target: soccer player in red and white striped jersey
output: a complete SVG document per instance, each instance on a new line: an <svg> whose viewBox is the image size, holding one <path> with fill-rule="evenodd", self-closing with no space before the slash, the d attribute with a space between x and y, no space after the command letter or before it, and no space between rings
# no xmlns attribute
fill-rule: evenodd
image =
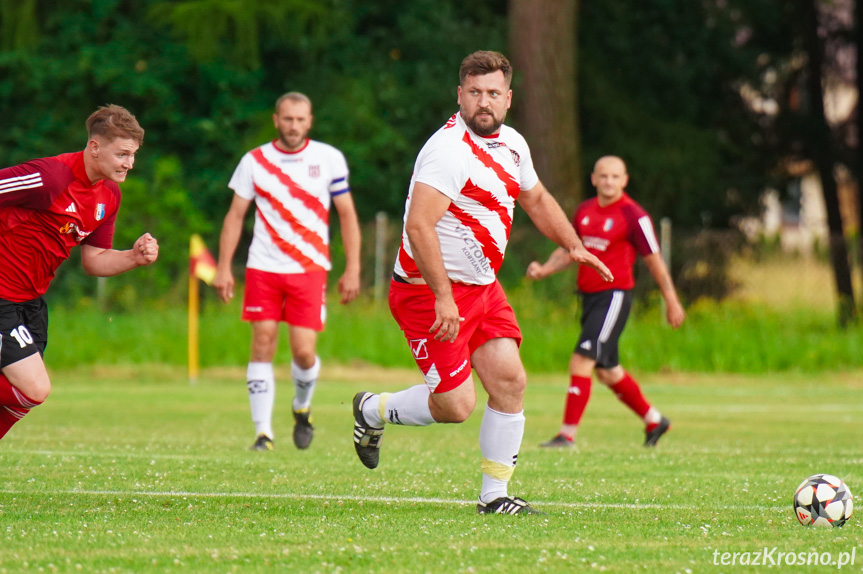
<svg viewBox="0 0 863 574"><path fill-rule="evenodd" d="M540 230L559 245L574 261L596 268L605 279L612 279L606 267L593 255L587 252L557 202L540 182L532 164L529 148L521 135L503 123L512 98L512 68L504 56L496 52L480 51L465 57L460 68L458 92L459 111L426 142L417 159L406 202L404 228L389 294L390 308L421 371L425 383L394 393L358 393L354 398L354 445L361 462L370 469L378 465L380 441L385 424L425 426L435 423L461 423L469 417L477 402L472 373L473 368L489 396L479 433L482 481L477 509L479 513L519 514L535 512L523 499L508 495L508 483L515 467L524 431L523 396L527 378L519 356L520 330L496 275L502 263L512 224L515 202L520 204Z"/></svg>
<svg viewBox="0 0 863 574"><path fill-rule="evenodd" d="M47 342L47 308L43 297L60 264L68 258L73 247L80 244L82 265L86 273L95 276L112 276L154 262L158 256L158 242L147 232L129 250L119 251L112 248L116 215L122 198L119 187L134 164L136 153L143 140L144 132L133 115L120 106L110 105L96 110L87 120L88 141L85 150L30 161L0 170L0 325L0 438L32 408L42 403L51 391L50 380L42 358Z"/></svg>
<svg viewBox="0 0 863 574"><path fill-rule="evenodd" d="M670 421L648 402L634 378L618 362L618 340L625 326L631 305L631 290L635 284L633 268L637 255L641 255L659 287L666 304L668 322L675 330L684 322L685 314L665 264L662 259L650 217L625 191L628 179L625 163L617 156L604 156L596 162L591 178L598 196L582 203L577 209L572 223L587 249L605 263L614 275L614 282L606 282L591 269L581 266L578 271L578 288L582 298L581 334L570 361L570 381L562 425L557 435L542 445L548 447L565 447L573 445L576 432L590 396L592 371L596 371L598 379L612 390L619 399L645 422L645 446L655 446L660 437L670 428ZM527 277L538 280L569 267L571 260L559 249L553 252L545 265L532 261L527 270Z"/></svg>
<svg viewBox="0 0 863 574"><path fill-rule="evenodd" d="M278 138L245 153L228 184L234 195L221 232L219 260L214 285L226 304L234 295L234 280L231 265L241 234L244 216L251 204L255 203L255 224L247 262L242 319L252 323L252 355L246 372L252 418L257 434L253 450L272 450L274 435L272 421L275 387L273 366L280 320L288 323L295 394L292 405L294 420L293 440L297 448L307 449L313 437L310 407L321 364L316 352L317 335L325 327L327 274L331 267L329 249L329 211L332 204L338 213L347 266L337 285L343 305L358 296L360 285L360 229L348 182L348 165L342 153L332 146L307 138L312 125L312 104L308 97L298 92L290 92L277 99L273 119Z"/></svg>

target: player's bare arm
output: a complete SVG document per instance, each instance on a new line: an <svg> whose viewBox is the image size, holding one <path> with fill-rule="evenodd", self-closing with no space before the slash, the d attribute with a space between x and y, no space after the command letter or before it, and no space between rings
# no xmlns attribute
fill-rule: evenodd
<svg viewBox="0 0 863 574"><path fill-rule="evenodd" d="M105 277L117 275L138 267L149 265L155 262L158 257L159 248L157 240L150 233L146 233L135 241L132 248L128 250L105 249L87 245L82 245L81 255L83 269L88 275Z"/></svg>
<svg viewBox="0 0 863 574"><path fill-rule="evenodd" d="M217 273L213 284L223 302L227 303L234 297L234 278L231 267L233 258L241 236L244 217L252 201L242 198L235 194L224 220L219 243L219 256L217 266Z"/></svg>
<svg viewBox="0 0 863 574"><path fill-rule="evenodd" d="M672 280L667 268L659 253L652 253L643 258L651 274L657 282L666 304L666 317L670 325L675 329L683 324L685 317L685 312L680 302Z"/></svg>
<svg viewBox="0 0 863 574"><path fill-rule="evenodd" d="M607 281L611 281L613 276L606 266L595 256L586 250L571 224L558 203L540 181L536 186L519 194L518 201L539 230L547 237L566 250L572 262L583 264L594 269Z"/></svg>
<svg viewBox="0 0 863 574"><path fill-rule="evenodd" d="M429 185L417 182L413 188L410 208L405 225L413 256L424 280L430 287L436 298L435 307L436 317L428 332L435 333L434 338L443 341L454 341L460 329L460 320L459 311L453 297L452 287L444 266L440 245L435 226L447 211L451 202L447 196Z"/></svg>
<svg viewBox="0 0 863 574"><path fill-rule="evenodd" d="M573 262L569 255L569 251L558 246L551 254L545 263L540 263L536 261L531 262L527 268L526 275L529 279L536 280L540 280L559 272L570 266Z"/></svg>
<svg viewBox="0 0 863 574"><path fill-rule="evenodd" d="M341 234L345 252L346 264L344 273L339 280L337 286L341 299L341 304L347 304L358 296L360 289L360 261L361 233L354 202L350 193L343 193L334 197L332 201L339 217Z"/></svg>

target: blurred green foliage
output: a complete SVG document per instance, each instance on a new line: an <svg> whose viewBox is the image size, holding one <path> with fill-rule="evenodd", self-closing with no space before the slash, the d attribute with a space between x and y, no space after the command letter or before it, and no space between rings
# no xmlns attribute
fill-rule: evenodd
<svg viewBox="0 0 863 574"><path fill-rule="evenodd" d="M200 232L214 253L221 222L232 195L225 185L243 152L274 137L271 116L274 100L289 89L305 92L314 101L314 137L342 149L351 167L351 185L361 219L369 223L380 210L399 220L413 163L422 143L456 111L457 69L462 58L475 49L507 50L507 1L415 0L411 2L335 0L68 0L0 0L0 166L83 148L85 118L99 105L115 102L132 110L148 133L125 191L115 246L122 249L147 230L162 242L158 265L112 281L109 297L124 305L137 305L143 297L177 299L184 288L188 234ZM579 17L579 95L583 145L586 174L597 156L611 152L627 159L632 177L630 191L656 218L670 216L681 226L725 225L732 215L751 209L775 159L758 145L759 121L744 105L738 90L742 83L758 84L765 54L770 62L791 51L773 25L778 7L768 0L729 0L715 5L678 0L582 2ZM530 260L545 257L552 248L519 212L502 280L512 284ZM96 284L67 263L51 290L59 297L93 297ZM742 30L748 30L750 42L735 42ZM514 102L518 105L518 69ZM242 264L242 246L235 263Z"/></svg>

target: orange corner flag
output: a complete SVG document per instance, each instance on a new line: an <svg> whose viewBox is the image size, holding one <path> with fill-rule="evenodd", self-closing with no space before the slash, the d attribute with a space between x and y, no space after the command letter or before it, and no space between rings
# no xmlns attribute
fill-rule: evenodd
<svg viewBox="0 0 863 574"><path fill-rule="evenodd" d="M189 271L191 275L203 281L208 285L212 285L217 271L216 260L206 247L201 237L197 234L193 234L190 239L190 250Z"/></svg>

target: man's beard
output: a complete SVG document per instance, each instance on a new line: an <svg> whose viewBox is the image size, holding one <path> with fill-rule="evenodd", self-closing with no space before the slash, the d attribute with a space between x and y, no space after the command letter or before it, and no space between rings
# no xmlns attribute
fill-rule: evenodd
<svg viewBox="0 0 863 574"><path fill-rule="evenodd" d="M489 136L497 133L503 123L503 117L500 121L494 116L493 112L486 110L479 110L473 115L475 116L467 117L464 113L462 116L465 122L473 132L480 136ZM492 120L491 124L484 125L479 123L477 116L481 111L488 113Z"/></svg>
<svg viewBox="0 0 863 574"><path fill-rule="evenodd" d="M285 133L281 133L279 138L284 146L288 149L292 149L300 147L305 141L305 137L294 136L290 136ZM291 143L291 139L296 140L296 143Z"/></svg>

